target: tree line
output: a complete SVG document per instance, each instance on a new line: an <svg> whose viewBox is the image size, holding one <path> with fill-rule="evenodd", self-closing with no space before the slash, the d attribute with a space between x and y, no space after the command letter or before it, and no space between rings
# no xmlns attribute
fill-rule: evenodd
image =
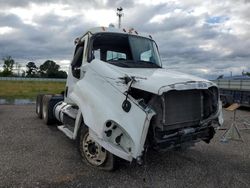
<svg viewBox="0 0 250 188"><path fill-rule="evenodd" d="M21 75L22 77L39 78L67 78L67 73L64 71L58 69L60 69L60 65L56 64L57 63L52 60L46 60L43 64L38 67L34 62L28 62L26 65L26 71L23 71ZM6 56L8 57L3 58L3 69L4 70L0 71L0 76L4 77L19 76L20 76L19 73L17 74L14 73L14 65L16 64L14 59L10 56Z"/></svg>

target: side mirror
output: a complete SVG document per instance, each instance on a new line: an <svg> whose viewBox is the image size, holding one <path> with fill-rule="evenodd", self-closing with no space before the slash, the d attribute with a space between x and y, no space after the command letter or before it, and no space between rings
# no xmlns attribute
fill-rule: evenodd
<svg viewBox="0 0 250 188"><path fill-rule="evenodd" d="M80 68L73 68L72 66L72 74L75 78L79 79L80 77Z"/></svg>
<svg viewBox="0 0 250 188"><path fill-rule="evenodd" d="M77 48L76 52L72 61L71 66L72 74L74 77L79 79L80 77L80 68L82 64L83 54L84 47L82 46L81 46Z"/></svg>

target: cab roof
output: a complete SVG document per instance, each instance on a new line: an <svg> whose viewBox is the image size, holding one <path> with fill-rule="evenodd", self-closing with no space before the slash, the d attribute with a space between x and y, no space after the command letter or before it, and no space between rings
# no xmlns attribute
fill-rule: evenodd
<svg viewBox="0 0 250 188"><path fill-rule="evenodd" d="M83 36L87 34L88 33L94 34L99 33L105 32L106 33L113 33L128 34L138 36L144 37L152 40L152 38L149 34L149 36L142 35L137 32L134 28L128 29L123 28L121 29L116 28L112 27L95 27L90 29L83 35Z"/></svg>

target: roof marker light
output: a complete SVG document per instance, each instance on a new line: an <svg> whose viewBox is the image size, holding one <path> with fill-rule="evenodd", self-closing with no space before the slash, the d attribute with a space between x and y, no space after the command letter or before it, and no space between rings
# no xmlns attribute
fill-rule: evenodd
<svg viewBox="0 0 250 188"><path fill-rule="evenodd" d="M130 28L129 31L130 34L132 34L132 32L134 29L135 28Z"/></svg>
<svg viewBox="0 0 250 188"><path fill-rule="evenodd" d="M77 37L74 41L74 44L77 45L79 43L80 39L78 38Z"/></svg>

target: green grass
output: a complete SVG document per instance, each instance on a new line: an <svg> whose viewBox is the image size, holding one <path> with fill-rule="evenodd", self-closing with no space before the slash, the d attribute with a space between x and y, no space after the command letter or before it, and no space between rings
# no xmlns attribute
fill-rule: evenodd
<svg viewBox="0 0 250 188"><path fill-rule="evenodd" d="M65 82L53 82L47 81L49 82L39 81L2 81L1 79L0 84L0 99L35 99L37 94L40 93L53 93L51 94L61 93L65 88Z"/></svg>

